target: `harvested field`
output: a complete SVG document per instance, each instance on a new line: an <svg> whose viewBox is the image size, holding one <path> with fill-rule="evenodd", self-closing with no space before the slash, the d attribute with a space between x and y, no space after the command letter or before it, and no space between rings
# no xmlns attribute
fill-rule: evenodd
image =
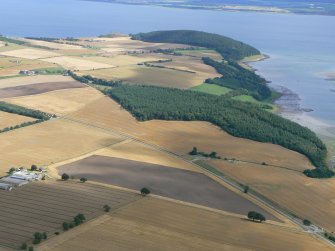
<svg viewBox="0 0 335 251"><path fill-rule="evenodd" d="M46 47L57 50L80 50L83 48L80 46L76 45L66 44L66 42L62 43L57 43L45 41L32 39L28 39L24 38L26 39L20 39L23 41L28 42L33 45L41 46Z"/></svg>
<svg viewBox="0 0 335 251"><path fill-rule="evenodd" d="M123 191L92 184L83 184L75 182L60 182L43 181L32 183L16 189L11 192L0 190L0 200L1 204L0 213L0 219L2 223L0 227L0 245L17 248L23 243L31 243L34 232L45 232L50 236L54 235L54 231L62 232L62 222L71 222L78 213L83 213L88 220L103 214L103 205L107 204L114 208L136 200L139 196L133 193Z"/></svg>
<svg viewBox="0 0 335 251"><path fill-rule="evenodd" d="M64 115L75 111L81 108L99 98L103 96L100 92L93 88L89 87L83 88L76 88L59 90L35 95L4 99L4 101L10 103L23 106L42 111L53 114L60 115Z"/></svg>
<svg viewBox="0 0 335 251"><path fill-rule="evenodd" d="M73 70L84 70L82 71L89 70L99 69L112 68L116 66L97 62L94 62L74 57L66 56L62 56L58 57L50 57L42 60L44 61L60 65L61 66L66 69Z"/></svg>
<svg viewBox="0 0 335 251"><path fill-rule="evenodd" d="M72 81L70 82L52 82L46 83L32 84L20 86L13 87L9 87L0 89L0 98L9 98L14 97L31 95L43 93L62 89L83 88L87 86L77 81Z"/></svg>
<svg viewBox="0 0 335 251"><path fill-rule="evenodd" d="M19 49L10 51L0 52L0 55L10 56L18 58L33 59L39 59L51 57L55 57L61 55L59 54L51 51L38 49L24 48L26 49Z"/></svg>
<svg viewBox="0 0 335 251"><path fill-rule="evenodd" d="M103 69L85 72L82 74L88 74L100 78L112 80L122 80L134 84L141 84L161 86L177 88L185 89L190 88L197 85L202 84L205 79L201 74L186 72L172 69L151 67L141 66L127 66L107 69Z"/></svg>
<svg viewBox="0 0 335 251"><path fill-rule="evenodd" d="M22 86L32 84L36 84L50 82L70 82L74 80L70 77L63 76L59 75L38 75L36 76L26 76L23 78L19 77L15 78L5 79L0 80L0 88L14 87L18 86Z"/></svg>
<svg viewBox="0 0 335 251"><path fill-rule="evenodd" d="M200 58L200 59L204 57L209 57L215 60L219 61L223 59L221 55L217 52L213 50L205 49L201 49L197 50L198 49L194 50L176 50L177 53L180 53L184 55Z"/></svg>
<svg viewBox="0 0 335 251"><path fill-rule="evenodd" d="M282 251L293 250L297 251L314 250L332 250L332 248L309 234L297 229L285 227L267 223L259 224L235 217L224 215L209 211L176 203L153 198L147 198L138 201L113 213L109 218L105 217L99 222L93 222L65 234L54 238L41 245L39 250L58 251L110 251L112 246L112 251L127 251L132 250L157 251L180 250L184 251L233 250L275 250Z"/></svg>
<svg viewBox="0 0 335 251"><path fill-rule="evenodd" d="M160 121L156 120L143 122L139 122L113 100L107 97L104 97L97 100L80 110L68 116L74 119L97 125L112 130L124 133L177 153L181 155L185 155L191 150L193 146L197 146L199 151L209 152L214 151L221 156L259 163L265 162L268 164L288 167L300 171L313 167L305 156L276 145L257 142L245 139L233 137L217 127L207 122Z"/></svg>
<svg viewBox="0 0 335 251"><path fill-rule="evenodd" d="M160 151L151 147L145 145L131 140L127 140L129 141L124 141L119 144L116 144L110 147L103 149L96 154L100 155L119 158L150 163L160 165L172 167L182 169L193 171L199 171L194 165L174 156L168 154Z"/></svg>
<svg viewBox="0 0 335 251"><path fill-rule="evenodd" d="M335 231L334 223L335 221L335 198L334 194L335 188L335 179L312 179L307 177L301 173L284 169L247 163L232 163L217 161L212 161L211 164L216 167L224 173L230 176L244 184L248 184L252 188L264 195L268 198L276 202L283 207L286 208L303 219L307 219L316 224L325 228L331 232Z"/></svg>
<svg viewBox="0 0 335 251"><path fill-rule="evenodd" d="M46 166L58 162L70 159L114 144L123 140L123 137L115 136L105 131L83 124L76 123L63 119L54 119L41 123L0 134L0 141L3 143L0 145L1 157L0 175L6 173L10 167L19 167L24 166L29 167L33 164L40 166Z"/></svg>
<svg viewBox="0 0 335 251"><path fill-rule="evenodd" d="M36 119L16 114L9 113L1 111L0 112L0 130L5 128L21 124L25 122L35 121Z"/></svg>
<svg viewBox="0 0 335 251"><path fill-rule="evenodd" d="M251 202L219 184L205 175L200 173L142 162L110 157L96 155L68 164L64 165L59 168L59 174L67 173L76 177L86 177L90 180L127 188L135 190L139 190L144 187L149 188L152 193L158 195L205 206L238 214L245 215L252 210L260 212L268 219L279 220L252 202Z"/></svg>

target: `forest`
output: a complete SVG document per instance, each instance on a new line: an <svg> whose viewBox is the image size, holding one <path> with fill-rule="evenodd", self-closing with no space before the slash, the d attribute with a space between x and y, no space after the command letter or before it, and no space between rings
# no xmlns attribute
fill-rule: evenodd
<svg viewBox="0 0 335 251"><path fill-rule="evenodd" d="M327 169L326 161L327 151L326 147L316 134L307 128L288 120L263 110L254 104L240 102L221 96L217 96L193 91L159 87L147 86L139 86L121 85L107 90L106 89L105 93L118 102L124 108L131 112L138 120L143 121L155 119L167 120L200 121L208 121L218 126L233 136L245 138L262 142L266 142L280 145L284 147L301 153L308 157L315 166L322 169Z"/></svg>
<svg viewBox="0 0 335 251"><path fill-rule="evenodd" d="M223 58L228 61L237 61L249 56L261 54L260 51L253 47L244 43L221 35L210 33L198 31L186 30L173 30L169 31L157 31L146 33L140 33L131 35L132 39L145 41L147 42L170 43L185 44L193 46L209 48L215 50L222 55Z"/></svg>

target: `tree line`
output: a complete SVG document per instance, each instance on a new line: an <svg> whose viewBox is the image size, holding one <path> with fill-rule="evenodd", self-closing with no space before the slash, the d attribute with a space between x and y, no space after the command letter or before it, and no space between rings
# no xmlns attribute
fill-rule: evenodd
<svg viewBox="0 0 335 251"><path fill-rule="evenodd" d="M30 117L43 121L49 120L51 118L56 116L54 115L37 110L31 109L16 105L0 101L0 111L4 111L4 112L16 114L24 116Z"/></svg>
<svg viewBox="0 0 335 251"><path fill-rule="evenodd" d="M231 135L258 141L276 144L303 154L307 156L313 164L322 170L328 170L326 164L327 148L314 132L296 123L276 115L268 112L253 104L236 101L222 96L217 96L193 91L168 88L148 86L141 86L121 85L105 91L106 93L134 115L137 119L142 121L155 119L192 121L197 120L210 122L220 127Z"/></svg>

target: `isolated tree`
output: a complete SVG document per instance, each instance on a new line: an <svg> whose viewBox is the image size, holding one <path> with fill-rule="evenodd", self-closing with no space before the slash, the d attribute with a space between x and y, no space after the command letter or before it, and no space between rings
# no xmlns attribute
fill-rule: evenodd
<svg viewBox="0 0 335 251"><path fill-rule="evenodd" d="M244 193L248 193L249 189L249 186L247 185L245 186L244 187Z"/></svg>
<svg viewBox="0 0 335 251"><path fill-rule="evenodd" d="M311 225L311 221L310 221L306 219L305 220L304 218L303 223L305 226L310 226Z"/></svg>
<svg viewBox="0 0 335 251"><path fill-rule="evenodd" d="M83 183L85 183L87 180L87 178L83 177L79 179L81 180L80 181Z"/></svg>
<svg viewBox="0 0 335 251"><path fill-rule="evenodd" d="M252 211L249 211L247 217L253 221L255 220L256 216L256 212Z"/></svg>
<svg viewBox="0 0 335 251"><path fill-rule="evenodd" d="M150 194L150 190L147 188L145 187L140 190L141 194L145 196L149 194Z"/></svg>
<svg viewBox="0 0 335 251"><path fill-rule="evenodd" d="M110 206L106 204L106 205L103 206L103 208L105 212L109 212L111 208Z"/></svg>
<svg viewBox="0 0 335 251"><path fill-rule="evenodd" d="M31 171L36 171L38 169L36 165L33 164L31 167Z"/></svg>
<svg viewBox="0 0 335 251"><path fill-rule="evenodd" d="M70 177L68 174L64 173L63 173L61 177L62 180L65 181L69 179Z"/></svg>
<svg viewBox="0 0 335 251"><path fill-rule="evenodd" d="M250 211L247 216L249 216L247 217L253 221L257 221L261 222L266 221L265 215L264 217L261 213L259 213L254 211Z"/></svg>
<svg viewBox="0 0 335 251"><path fill-rule="evenodd" d="M192 151L188 153L191 155L197 155L198 153L197 147L193 147Z"/></svg>

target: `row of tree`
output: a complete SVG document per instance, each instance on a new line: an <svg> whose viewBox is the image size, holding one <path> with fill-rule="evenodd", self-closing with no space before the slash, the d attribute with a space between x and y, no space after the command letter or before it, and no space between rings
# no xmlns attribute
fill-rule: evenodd
<svg viewBox="0 0 335 251"><path fill-rule="evenodd" d="M258 106L237 101L221 96L216 96L198 92L168 88L148 86L138 86L122 85L106 91L106 93L128 110L138 119L142 121L155 119L168 120L177 120L190 121L197 120L210 122L220 127L229 133L234 136L251 139L262 142L267 142L280 145L284 147L301 153L305 155L311 160L313 164L320 168L326 168L326 161L327 151L326 147L316 134L307 128L289 120L263 110Z"/></svg>
<svg viewBox="0 0 335 251"><path fill-rule="evenodd" d="M0 111L3 111L8 113L12 113L24 116L30 117L43 121L49 120L51 118L56 116L54 115L37 110L26 108L21 106L8 103L1 101L0 102Z"/></svg>

